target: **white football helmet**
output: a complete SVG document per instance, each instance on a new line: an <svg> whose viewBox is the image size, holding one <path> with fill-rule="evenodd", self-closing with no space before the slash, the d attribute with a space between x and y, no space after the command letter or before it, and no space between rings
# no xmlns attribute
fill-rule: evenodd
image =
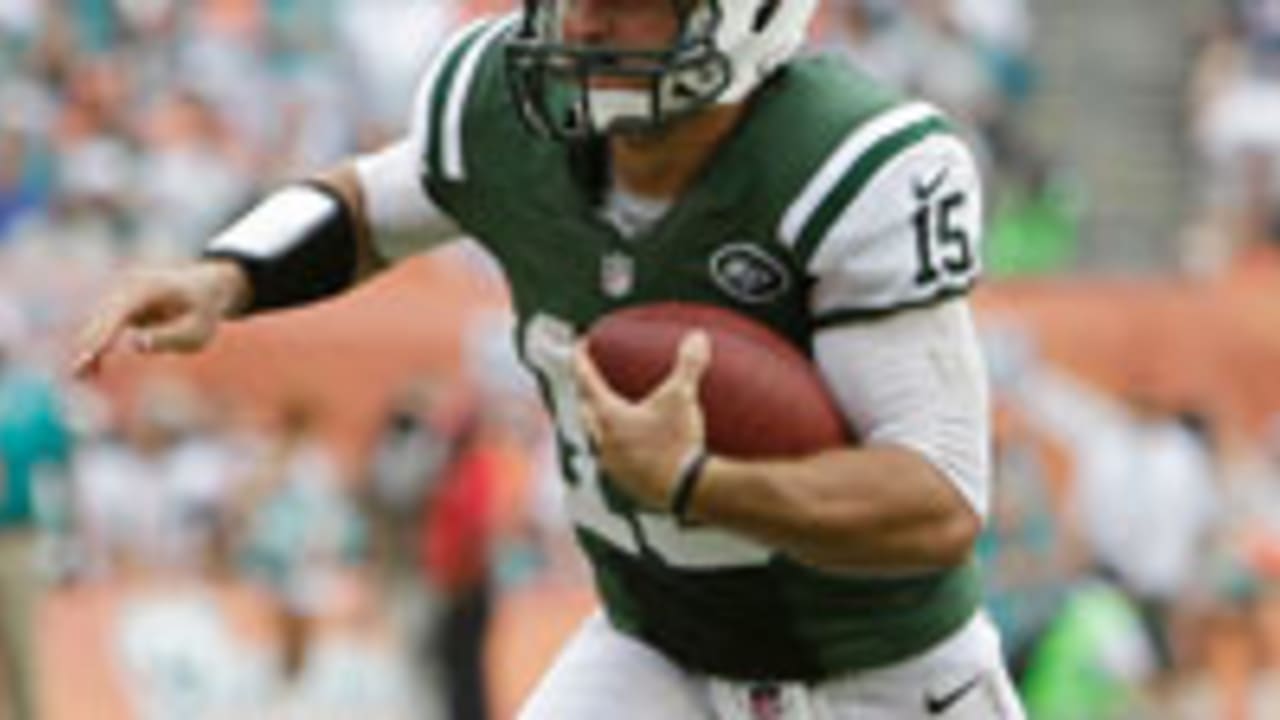
<svg viewBox="0 0 1280 720"><path fill-rule="evenodd" d="M567 139L617 132L651 132L704 106L740 101L800 48L818 0L651 0L670 3L680 30L666 47L628 48L569 42L563 36L566 16L580 0L526 0L521 25L505 46L508 75L521 113L535 130L552 138ZM629 78L623 89L597 81L610 78Z"/></svg>

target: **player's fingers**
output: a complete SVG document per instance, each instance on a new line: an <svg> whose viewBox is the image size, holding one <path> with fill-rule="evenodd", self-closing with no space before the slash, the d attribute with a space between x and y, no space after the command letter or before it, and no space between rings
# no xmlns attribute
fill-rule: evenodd
<svg viewBox="0 0 1280 720"><path fill-rule="evenodd" d="M102 359L114 346L133 314L133 306L128 297L122 297L108 302L96 313L90 319L81 332L76 344L76 351L72 366L72 374L77 377L85 377L96 373L100 367Z"/></svg>
<svg viewBox="0 0 1280 720"><path fill-rule="evenodd" d="M132 334L133 348L142 353L187 352L197 350L206 345L213 332L213 323L196 312L187 312L168 321L152 326L136 328Z"/></svg>
<svg viewBox="0 0 1280 720"><path fill-rule="evenodd" d="M580 343L575 349L574 363L575 375L580 393L587 402L606 412L623 407L629 403L611 387L592 359L585 343Z"/></svg>
<svg viewBox="0 0 1280 720"><path fill-rule="evenodd" d="M81 378L86 378L97 373L101 366L101 362L103 357L114 343L119 331L110 325L103 329L96 329L90 334L86 334L86 339L79 342L71 366L71 372L74 377Z"/></svg>
<svg viewBox="0 0 1280 720"><path fill-rule="evenodd" d="M696 397L701 380L710 363L712 350L709 336L705 331L696 330L685 335L682 339L677 351L675 366L659 389L658 393L682 393Z"/></svg>

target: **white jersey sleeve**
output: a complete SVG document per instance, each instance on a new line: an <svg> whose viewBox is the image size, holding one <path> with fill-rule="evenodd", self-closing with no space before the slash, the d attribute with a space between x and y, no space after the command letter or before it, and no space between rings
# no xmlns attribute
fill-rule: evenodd
<svg viewBox="0 0 1280 720"><path fill-rule="evenodd" d="M416 90L406 136L382 150L359 157L355 164L365 201L365 208L376 248L383 259L393 262L434 247L459 236L460 232L454 222L428 195L424 184L425 161L431 149L426 145L439 134L431 132L431 111L445 68L468 42L484 28L484 23L478 21L459 30L449 37L426 68Z"/></svg>
<svg viewBox="0 0 1280 720"><path fill-rule="evenodd" d="M459 229L448 216L427 194L421 182L420 171L423 156L413 138L405 138L380 151L357 158L355 165L364 200L365 215L379 256L389 262L396 262L414 254L433 248L459 235Z"/></svg>
<svg viewBox="0 0 1280 720"><path fill-rule="evenodd" d="M890 111L854 130L813 179L792 208L782 230L783 239L797 249L812 280L811 310L821 324L877 316L966 293L982 270L980 246L983 209L980 173L971 152L930 105L917 103Z"/></svg>
<svg viewBox="0 0 1280 720"><path fill-rule="evenodd" d="M987 518L990 487L990 405L987 378L971 313L965 299L956 298L931 307L908 310L874 322L849 323L827 328L815 337L816 362L842 411L863 443L897 445L918 452L947 478L980 518Z"/></svg>
<svg viewBox="0 0 1280 720"><path fill-rule="evenodd" d="M893 110L855 130L810 185L808 207L798 201L796 214L811 237L797 236L812 283L809 305L816 322L815 350L817 362L844 413L864 442L906 446L924 456L948 478L980 518L987 515L990 471L990 406L985 367L965 294L980 274L982 196L979 169L969 150L930 106L918 103ZM820 233L812 233L813 219L826 214ZM841 196L841 185L858 187L852 194ZM845 204L830 208L831 197Z"/></svg>

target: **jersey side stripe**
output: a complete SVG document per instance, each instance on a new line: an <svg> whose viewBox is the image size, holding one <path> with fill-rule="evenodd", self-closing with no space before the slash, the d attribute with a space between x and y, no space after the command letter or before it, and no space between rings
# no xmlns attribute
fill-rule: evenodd
<svg viewBox="0 0 1280 720"><path fill-rule="evenodd" d="M464 180L466 175L464 162L462 122L471 84L480 61L495 39L513 25L519 17L513 15L493 23L467 50L451 84L445 119L443 158L444 179L454 181Z"/></svg>
<svg viewBox="0 0 1280 720"><path fill-rule="evenodd" d="M971 278L958 285L939 287L930 294L890 305L862 308L833 309L822 313L813 319L813 330L818 332L847 324L879 320L904 311L933 307L953 299L967 295L973 288L977 281Z"/></svg>
<svg viewBox="0 0 1280 720"><path fill-rule="evenodd" d="M807 223L823 201L855 162L872 147L885 138L923 119L937 115L937 111L927 103L917 102L890 110L853 129L832 155L827 160L787 209L779 229L780 238L789 247L794 247Z"/></svg>
<svg viewBox="0 0 1280 720"><path fill-rule="evenodd" d="M417 91L413 107L414 118L411 129L411 135L423 151L430 150L432 143L439 84L446 68L460 47L466 45L481 29L487 21L483 19L477 19L452 35L435 55Z"/></svg>

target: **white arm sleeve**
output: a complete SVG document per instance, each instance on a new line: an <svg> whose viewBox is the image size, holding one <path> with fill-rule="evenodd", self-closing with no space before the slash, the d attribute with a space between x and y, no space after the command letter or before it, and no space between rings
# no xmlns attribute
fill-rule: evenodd
<svg viewBox="0 0 1280 720"><path fill-rule="evenodd" d="M453 222L428 196L421 182L422 151L420 139L410 136L380 151L357 158L355 165L365 203L365 212L376 249L384 260L395 262L415 253L427 250L459 235L459 230Z"/></svg>
<svg viewBox="0 0 1280 720"><path fill-rule="evenodd" d="M935 306L900 312L875 322L851 323L826 328L814 338L817 364L840 407L863 443L901 445L921 454L946 476L981 519L986 520L989 505L990 447L989 395L985 370L969 306L964 299L954 299Z"/></svg>
<svg viewBox="0 0 1280 720"><path fill-rule="evenodd" d="M478 21L452 34L425 69L414 95L406 134L401 140L380 151L357 158L356 169L365 201L366 213L376 249L385 261L394 262L439 245L458 236L460 231L452 220L428 195L423 184L424 159L428 150L430 103L445 65L461 44L484 26Z"/></svg>
<svg viewBox="0 0 1280 720"><path fill-rule="evenodd" d="M982 189L977 166L965 145L948 132L925 132L919 125L936 114L926 105L908 105L858 129L829 162L834 169L829 177L820 173L798 200L795 217L833 216L808 257L807 269L813 281L809 305L819 329L815 337L816 361L843 412L864 443L901 445L920 454L948 478L976 513L985 520L989 505L990 428L987 378L969 307L963 296L981 271ZM864 183L839 211L808 212L813 198L822 198L817 207L839 201L839 178ZM912 139L911 128L921 129L921 137Z"/></svg>

